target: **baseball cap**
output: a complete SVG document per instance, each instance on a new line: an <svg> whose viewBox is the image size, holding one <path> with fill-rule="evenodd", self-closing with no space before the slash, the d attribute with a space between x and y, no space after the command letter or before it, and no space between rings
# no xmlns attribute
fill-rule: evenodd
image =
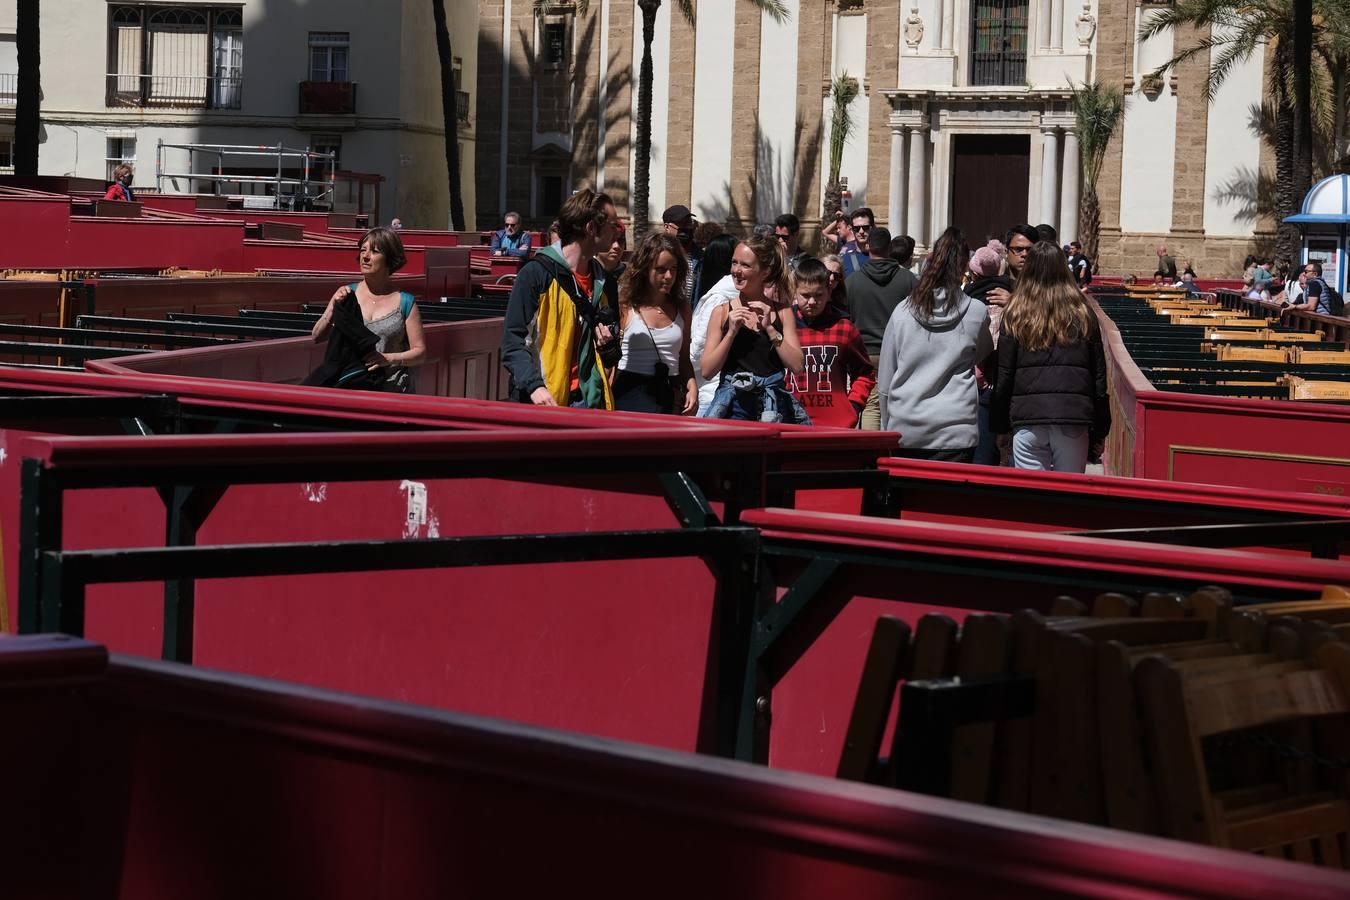
<svg viewBox="0 0 1350 900"><path fill-rule="evenodd" d="M682 224L688 220L695 218L688 207L683 205L670 206L663 214L662 221L665 224Z"/></svg>

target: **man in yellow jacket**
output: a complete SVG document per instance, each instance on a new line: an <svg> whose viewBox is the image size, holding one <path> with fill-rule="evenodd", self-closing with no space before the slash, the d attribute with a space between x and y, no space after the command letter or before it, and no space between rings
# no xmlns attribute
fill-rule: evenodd
<svg viewBox="0 0 1350 900"><path fill-rule="evenodd" d="M510 375L512 399L544 406L573 406L614 409L609 374L618 363L621 346L617 336L618 287L595 258L597 252L613 243L619 223L611 198L588 189L577 192L565 202L557 217L561 243L542 249L522 267L514 283L508 305L502 342L502 363Z"/></svg>

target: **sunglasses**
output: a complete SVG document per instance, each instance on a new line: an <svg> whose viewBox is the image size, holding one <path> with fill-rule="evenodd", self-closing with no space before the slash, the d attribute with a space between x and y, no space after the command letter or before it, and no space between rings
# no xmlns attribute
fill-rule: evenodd
<svg viewBox="0 0 1350 900"><path fill-rule="evenodd" d="M1007 252L1021 255L1026 255L1032 247L1028 246L1026 247L1009 247Z"/></svg>

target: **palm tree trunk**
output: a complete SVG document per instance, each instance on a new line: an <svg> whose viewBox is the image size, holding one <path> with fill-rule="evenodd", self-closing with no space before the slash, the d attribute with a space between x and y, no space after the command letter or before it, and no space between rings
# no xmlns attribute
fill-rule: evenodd
<svg viewBox="0 0 1350 900"><path fill-rule="evenodd" d="M453 59L444 0L432 0L436 42L439 56L446 160L450 208L450 220L451 230L461 230L465 227L458 141L458 115L457 90L454 82Z"/></svg>
<svg viewBox="0 0 1350 900"><path fill-rule="evenodd" d="M638 0L638 6L643 16L643 53L639 78L639 90L636 129L637 146L634 162L633 207L632 212L636 234L640 236L646 233L649 223L649 178L650 172L652 96L654 73L651 53L654 36L655 18L662 0Z"/></svg>
<svg viewBox="0 0 1350 900"><path fill-rule="evenodd" d="M1091 261L1095 272L1099 267L1100 213L1099 199L1094 184L1089 183L1084 186L1080 202L1079 217L1079 236L1085 256Z"/></svg>
<svg viewBox="0 0 1350 900"><path fill-rule="evenodd" d="M1294 96L1292 189L1299 202L1312 186L1312 167L1313 149L1311 80L1312 46L1312 0L1293 0L1293 18L1294 26L1291 63L1293 67Z"/></svg>
<svg viewBox="0 0 1350 900"><path fill-rule="evenodd" d="M41 85L40 72L40 0L18 0L16 24L16 51L18 68L15 124L14 165L16 175L34 177L38 175Z"/></svg>
<svg viewBox="0 0 1350 900"><path fill-rule="evenodd" d="M1276 220L1276 238L1274 242L1274 256L1294 263L1299 257L1299 228L1286 222L1285 218L1299 212L1299 206L1305 192L1298 191L1293 180L1293 165L1295 114L1288 92L1279 92L1274 110L1274 216Z"/></svg>

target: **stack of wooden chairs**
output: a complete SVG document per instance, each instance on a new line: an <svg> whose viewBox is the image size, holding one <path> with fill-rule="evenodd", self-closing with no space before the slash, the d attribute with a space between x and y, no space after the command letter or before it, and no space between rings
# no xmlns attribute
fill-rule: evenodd
<svg viewBox="0 0 1350 900"><path fill-rule="evenodd" d="M1233 608L1230 594L1219 588L1204 588L1188 595L1157 593L1138 598L1103 593L1089 607L1072 598L1057 599L1049 617L1029 610L1011 616L971 615L960 628L946 616L925 615L912 630L902 621L884 616L876 625L838 769L841 778L877 783L989 805L1339 868L1350 865L1350 589L1329 587L1320 599ZM882 751L898 685L902 685L891 752L883 759Z"/></svg>

